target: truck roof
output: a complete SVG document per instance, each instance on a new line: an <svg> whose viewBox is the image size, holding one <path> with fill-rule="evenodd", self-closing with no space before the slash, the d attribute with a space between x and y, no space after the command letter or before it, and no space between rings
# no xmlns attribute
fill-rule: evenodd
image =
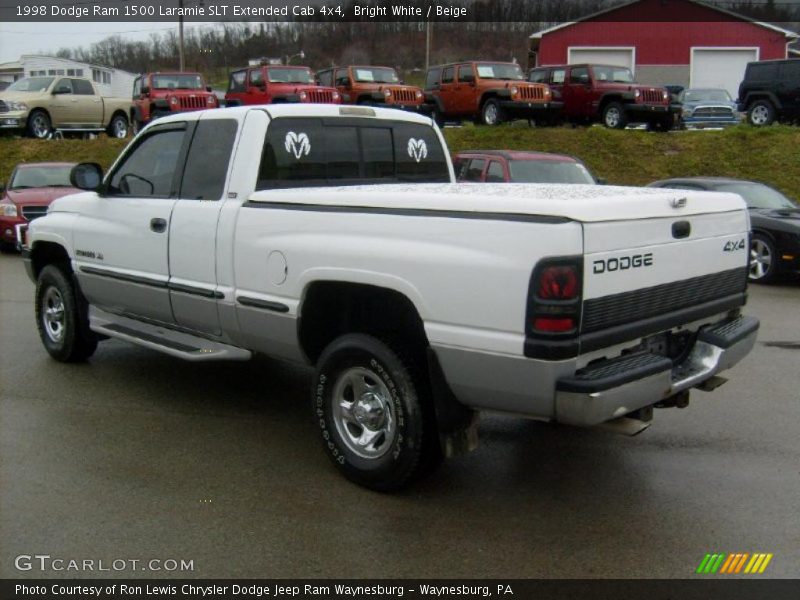
<svg viewBox="0 0 800 600"><path fill-rule="evenodd" d="M294 104L272 104L252 105L210 109L192 112L180 113L159 118L156 123L163 123L198 120L205 114L214 118L234 118L241 121L249 111L261 110L267 113L271 118L286 117L351 117L381 120L402 121L430 125L433 121L428 117L413 113L389 108L326 104L298 103Z"/></svg>

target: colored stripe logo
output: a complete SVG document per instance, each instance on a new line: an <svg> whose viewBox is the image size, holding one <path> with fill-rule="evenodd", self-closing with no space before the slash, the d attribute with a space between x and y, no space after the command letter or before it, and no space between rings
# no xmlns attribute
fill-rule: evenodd
<svg viewBox="0 0 800 600"><path fill-rule="evenodd" d="M708 553L704 557L696 570L696 574L760 574L764 572L773 557L773 553L732 553L728 554L724 553Z"/></svg>

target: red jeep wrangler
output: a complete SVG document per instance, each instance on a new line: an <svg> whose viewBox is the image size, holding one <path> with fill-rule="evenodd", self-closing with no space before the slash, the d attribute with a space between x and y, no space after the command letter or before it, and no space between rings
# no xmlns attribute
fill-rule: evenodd
<svg viewBox="0 0 800 600"><path fill-rule="evenodd" d="M440 124L447 120L469 118L486 125L497 125L507 120L524 119L548 122L553 120L561 111L561 103L553 101L549 87L545 83L525 83L521 68L515 63L475 61L431 67L427 73L425 91L429 94L434 119Z"/></svg>
<svg viewBox="0 0 800 600"><path fill-rule="evenodd" d="M200 74L188 72L145 73L135 79L133 87L133 105L130 119L135 133L152 120L176 112L183 112L220 107L217 99Z"/></svg>
<svg viewBox="0 0 800 600"><path fill-rule="evenodd" d="M325 69L317 72L316 77L320 85L336 87L344 104L363 104L380 105L386 107L418 112L430 112L430 105L426 104L421 88L403 84L394 68L370 66L350 66Z"/></svg>
<svg viewBox="0 0 800 600"><path fill-rule="evenodd" d="M573 122L602 122L606 127L623 129L630 123L647 123L649 127L658 130L668 130L672 128L674 115L671 105L671 96L666 88L641 85L636 83L630 70L623 66L579 64L533 68L529 73L529 81L549 84L554 96L564 102L563 117Z"/></svg>
<svg viewBox="0 0 800 600"><path fill-rule="evenodd" d="M339 104L341 100L338 91L332 87L324 87L316 84L311 69L303 66L261 65L246 68L232 72L229 79L229 85L225 98L227 106L279 103L326 103Z"/></svg>

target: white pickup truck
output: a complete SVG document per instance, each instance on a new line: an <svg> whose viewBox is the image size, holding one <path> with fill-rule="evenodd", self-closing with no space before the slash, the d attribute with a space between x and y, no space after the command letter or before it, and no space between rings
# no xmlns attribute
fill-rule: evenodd
<svg viewBox="0 0 800 600"><path fill-rule="evenodd" d="M746 300L749 221L743 200L734 194L596 186L553 186L522 184L454 184L452 167L441 132L429 118L389 109L327 105L245 106L165 117L143 129L103 178L98 165L82 164L73 169L72 184L87 191L55 200L46 216L31 223L24 259L36 284L36 320L44 347L58 361L85 360L103 338L117 338L188 360L249 359L254 352L316 366L311 390L313 411L326 452L346 477L375 490L397 489L436 464L441 457L474 446L477 412L486 410L582 426L606 425L634 434L648 425L653 407L686 406L690 388L711 390L725 380L717 375L743 358L753 347L759 321L739 313Z"/></svg>

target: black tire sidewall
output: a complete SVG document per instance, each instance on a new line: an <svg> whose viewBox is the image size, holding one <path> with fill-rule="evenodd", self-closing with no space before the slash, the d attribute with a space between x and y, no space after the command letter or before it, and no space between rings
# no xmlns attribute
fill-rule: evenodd
<svg viewBox="0 0 800 600"><path fill-rule="evenodd" d="M748 113L748 123L753 126L759 127L763 127L768 126L773 124L775 120L775 109L772 104L772 103L766 100L758 100L752 104ZM769 115L768 122L761 124L757 124L753 123L752 118L752 114L757 107L764 106L768 111Z"/></svg>
<svg viewBox="0 0 800 600"><path fill-rule="evenodd" d="M624 110L622 106L619 102L611 102L603 108L601 116L603 125L608 128L613 129L624 129L627 125L627 121ZM607 113L612 109L610 108L617 108L619 115L619 120L616 126L612 127L608 125L606 117Z"/></svg>
<svg viewBox="0 0 800 600"><path fill-rule="evenodd" d="M46 139L53 130L52 126L52 122L48 115L44 111L40 110L34 110L29 116L28 120L27 129L29 135L35 139ZM40 115L44 117L47 121L48 125L48 129L47 133L44 137L40 137L35 134L32 126L33 120L36 115Z"/></svg>
<svg viewBox="0 0 800 600"><path fill-rule="evenodd" d="M127 129L129 126L129 122L127 118L121 115L116 115L118 116L113 117L110 123L108 128L107 133L110 137L117 139L122 139L127 138L130 132L126 130L126 135L121 138L116 137L115 124L119 119L123 120Z"/></svg>
<svg viewBox="0 0 800 600"><path fill-rule="evenodd" d="M748 271L748 281L752 283L769 283L774 279L777 272L777 252L774 242L767 236L759 234L754 234L751 240L751 244L758 240L768 246L772 259L768 272L761 279L754 279L749 276L749 268Z"/></svg>
<svg viewBox="0 0 800 600"><path fill-rule="evenodd" d="M80 312L86 308L82 304L69 276L56 266L50 265L43 268L37 279L35 299L36 303L35 311L37 327L42 343L49 354L55 359L62 362L70 362L83 360L94 352L97 342L96 338L88 329L85 317ZM64 318L64 334L60 342L53 341L48 334L42 320L42 302L47 290L54 286L61 295L65 313Z"/></svg>
<svg viewBox="0 0 800 600"><path fill-rule="evenodd" d="M377 338L361 334L348 334L337 339L328 346L319 359L312 388L312 399L315 418L320 431L325 452L336 466L348 479L366 487L380 491L389 491L401 487L411 479L420 464L423 449L424 419L420 402L420 391L415 383L413 367ZM346 369L359 366L368 369L380 377L392 395L392 402L398 429L391 448L378 459L366 459L358 456L348 449L341 438L336 426L332 412L333 392L339 377Z"/></svg>

